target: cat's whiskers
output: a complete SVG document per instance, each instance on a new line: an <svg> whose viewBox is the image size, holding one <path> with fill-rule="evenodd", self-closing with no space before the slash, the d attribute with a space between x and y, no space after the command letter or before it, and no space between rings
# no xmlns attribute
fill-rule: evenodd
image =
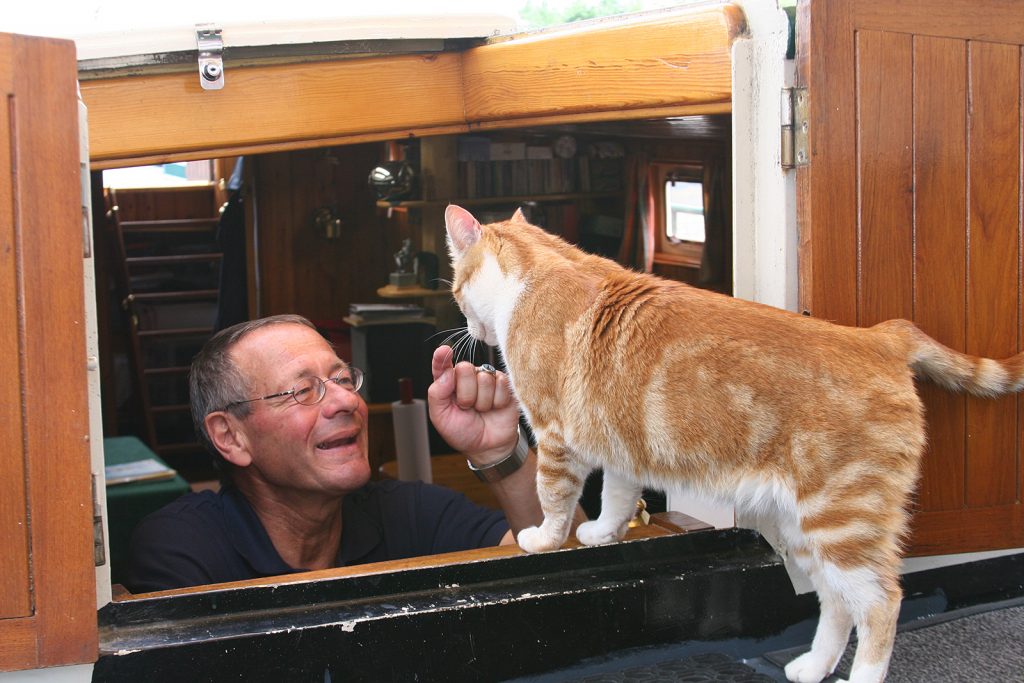
<svg viewBox="0 0 1024 683"><path fill-rule="evenodd" d="M451 347L452 351L451 358L453 365L463 360L472 361L475 357L477 340L470 334L467 326L440 331L429 337L428 340L443 335L447 335L441 340L440 345L447 345Z"/></svg>

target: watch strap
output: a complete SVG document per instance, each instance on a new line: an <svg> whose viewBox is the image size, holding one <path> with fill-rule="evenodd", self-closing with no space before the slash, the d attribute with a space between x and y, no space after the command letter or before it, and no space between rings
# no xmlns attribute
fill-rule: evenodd
<svg viewBox="0 0 1024 683"><path fill-rule="evenodd" d="M478 479L486 483L496 483L518 470L526 460L529 449L529 445L523 433L521 428L517 427L517 443L513 450L504 458L492 464L481 467L477 467L467 459L467 465Z"/></svg>

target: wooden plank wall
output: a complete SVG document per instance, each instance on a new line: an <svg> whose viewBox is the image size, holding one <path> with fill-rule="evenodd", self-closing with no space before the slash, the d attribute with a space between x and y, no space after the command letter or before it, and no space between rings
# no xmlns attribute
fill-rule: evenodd
<svg viewBox="0 0 1024 683"><path fill-rule="evenodd" d="M383 158L383 146L378 143L252 156L258 230L258 254L262 296L259 316L296 312L313 320L338 321L347 314L349 303L380 300L375 291L387 283L389 274L394 268L393 254L399 251L403 238L414 237L415 247L420 248L418 231L413 231L402 221L387 222L385 211L375 208L375 199L367 183L369 172ZM332 205L343 222L340 238L329 240L315 232L312 220L317 209Z"/></svg>
<svg viewBox="0 0 1024 683"><path fill-rule="evenodd" d="M1022 320L1020 308L1021 59L1019 46L874 31L857 33L860 206L857 323L865 326L893 317L915 318L924 330L946 344L975 355L1003 358L1019 351ZM919 544L928 544L926 530L933 528L936 540L956 538L968 543L993 542L993 530L986 533L968 512L955 521L956 510L1002 510L1011 524L1022 483L1019 437L1022 429L1017 396L988 400L952 395L928 385L923 392L932 428L919 501ZM938 527L928 521L927 512L951 511Z"/></svg>
<svg viewBox="0 0 1024 683"><path fill-rule="evenodd" d="M75 46L69 41L0 34L0 88L4 102L0 116L0 275L0 369L4 376L0 402L0 431L6 443L0 453L0 567L0 671L93 662L97 652L96 595L92 540L92 511L83 280L83 247Z"/></svg>
<svg viewBox="0 0 1024 683"><path fill-rule="evenodd" d="M909 318L942 343L975 355L1002 358L1024 349L1022 212L1024 99L1024 19L1018 4L997 0L980 13L968 2L899 3L859 0L852 2L810 2L810 13L803 12L801 78L812 88L812 161L802 176L802 285L803 306L817 316L842 323L868 326L889 318ZM929 445L923 461L923 477L915 507L912 554L932 554L1024 545L1024 457L1024 403L1016 395L989 401L954 394L921 383L929 424Z"/></svg>
<svg viewBox="0 0 1024 683"><path fill-rule="evenodd" d="M120 217L122 221L206 218L217 217L219 209L214 186L207 186L164 188L124 189L116 191Z"/></svg>

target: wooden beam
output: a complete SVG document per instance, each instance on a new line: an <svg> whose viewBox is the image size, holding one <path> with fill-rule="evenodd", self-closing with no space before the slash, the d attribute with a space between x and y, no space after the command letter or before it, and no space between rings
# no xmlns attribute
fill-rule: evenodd
<svg viewBox="0 0 1024 683"><path fill-rule="evenodd" d="M599 113L731 102L731 45L746 30L742 12L731 4L658 14L649 20L590 25L470 49L464 53L463 62L467 119L469 123L545 116L592 115Z"/></svg>
<svg viewBox="0 0 1024 683"><path fill-rule="evenodd" d="M653 13L647 18L592 23L576 28L519 37L457 53L390 56L282 65L227 68L224 90L202 91L195 73L133 76L82 81L82 95L89 108L92 168L101 168L347 144L405 137L461 133L478 128L490 129L558 123L729 112L731 100L731 44L746 31L742 11L732 4Z"/></svg>
<svg viewBox="0 0 1024 683"><path fill-rule="evenodd" d="M373 58L227 69L225 89L204 91L194 73L114 78L81 82L82 96L89 109L90 151L93 162L124 161L141 158L182 156L197 157L226 156L223 150L271 148L286 149L298 143L384 132L397 137L409 130L429 129L461 123L463 116L459 54L458 53Z"/></svg>

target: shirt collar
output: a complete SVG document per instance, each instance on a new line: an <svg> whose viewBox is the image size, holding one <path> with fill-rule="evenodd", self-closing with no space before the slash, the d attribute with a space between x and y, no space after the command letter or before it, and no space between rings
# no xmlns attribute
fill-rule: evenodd
<svg viewBox="0 0 1024 683"><path fill-rule="evenodd" d="M222 487L220 492L233 546L249 565L257 576L269 576L306 571L301 568L292 568L281 558L255 511L240 490L230 484ZM383 531L381 521L373 512L372 497L367 486L345 496L342 506L342 537L335 566L346 566L363 562L383 541Z"/></svg>
<svg viewBox="0 0 1024 683"><path fill-rule="evenodd" d="M372 483L347 495L343 501L343 531L336 566L346 566L371 561L370 554L382 544L384 538L382 523L376 512L378 507L373 504Z"/></svg>
<svg viewBox="0 0 1024 683"><path fill-rule="evenodd" d="M220 494L223 501L223 507L233 546L249 565L257 576L269 576L290 573L297 571L287 565L277 552L258 516L240 490L233 486L227 485L221 488Z"/></svg>

